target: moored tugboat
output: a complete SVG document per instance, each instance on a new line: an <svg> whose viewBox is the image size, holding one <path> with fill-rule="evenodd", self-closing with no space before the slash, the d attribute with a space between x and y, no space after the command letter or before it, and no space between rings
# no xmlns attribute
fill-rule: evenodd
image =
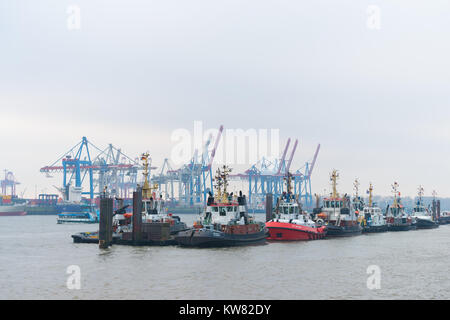
<svg viewBox="0 0 450 320"><path fill-rule="evenodd" d="M361 235L363 229L357 219L355 212L350 203L350 198L346 195L340 197L337 191L337 180L339 176L336 170L333 170L330 178L332 183L332 193L330 198L323 198L323 206L321 209L321 213L316 215L317 218L316 223L320 224L325 223L326 227L327 237L340 237Z"/></svg>
<svg viewBox="0 0 450 320"><path fill-rule="evenodd" d="M228 175L231 170L227 167L223 165L223 171L218 170L215 178L216 184L216 195L214 196L210 193L207 201L207 205L203 214L199 221L195 222L193 228L186 231L181 231L174 237L179 245L187 247L217 247L238 246L256 244L262 244L266 242L267 230L264 224L254 221L254 217L249 216L247 210L246 197L240 192L238 198L227 192L228 180L227 182Z"/></svg>
<svg viewBox="0 0 450 320"><path fill-rule="evenodd" d="M369 194L369 201L368 206L365 206L363 210L363 233L385 232L389 229L386 221L386 217L383 215L382 211L373 201L373 187L371 183L368 190Z"/></svg>
<svg viewBox="0 0 450 320"><path fill-rule="evenodd" d="M285 178L287 186L287 193L285 193L279 198L278 198L273 219L265 223L269 232L268 240L295 241L293 240L312 240L321 239L326 236L326 226L317 226L315 222L310 218L307 212L303 211L297 196L292 195L291 178L291 174L287 172L287 177Z"/></svg>
<svg viewBox="0 0 450 320"><path fill-rule="evenodd" d="M392 186L394 197L394 201L392 206L388 206L386 213L386 221L388 225L388 231L407 231L411 230L416 229L416 223L415 218L413 218L405 212L403 205L401 203L400 192L398 192L398 183L394 182Z"/></svg>
<svg viewBox="0 0 450 320"><path fill-rule="evenodd" d="M416 218L417 224L417 228L420 229L430 229L439 227L439 225L434 216L423 204L423 200L424 190L422 186L419 186L418 193L418 197L416 205L413 209L413 213L412 216Z"/></svg>

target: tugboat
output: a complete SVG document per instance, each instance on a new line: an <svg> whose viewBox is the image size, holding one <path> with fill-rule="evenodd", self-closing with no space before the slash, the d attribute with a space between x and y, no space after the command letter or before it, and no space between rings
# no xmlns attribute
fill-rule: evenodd
<svg viewBox="0 0 450 320"><path fill-rule="evenodd" d="M369 196L369 201L368 206L364 207L363 212L363 232L366 233L381 232L385 232L389 229L386 221L386 217L383 214L381 210L373 201L373 187L371 182L368 190Z"/></svg>
<svg viewBox="0 0 450 320"><path fill-rule="evenodd" d="M396 181L392 186L394 197L394 201L392 206L388 206L386 212L386 221L388 225L388 231L407 231L411 230L416 229L415 217L413 218L405 212L403 205L401 203L400 192L397 191L399 186Z"/></svg>
<svg viewBox="0 0 450 320"><path fill-rule="evenodd" d="M303 209L298 199L298 195L294 196L292 193L292 188L291 183L292 175L288 172L285 179L287 186L287 193L285 193L277 200L277 204L275 209L274 218L266 223L266 227L269 231L268 240L279 240L283 241L302 240L312 240L321 239L326 236L326 227L322 226L318 227L314 221L309 216Z"/></svg>
<svg viewBox="0 0 450 320"><path fill-rule="evenodd" d="M439 227L439 225L435 218L427 208L423 205L423 201L424 189L422 186L419 186L418 191L418 197L416 205L413 209L413 212L412 216L416 218L417 224L417 228L420 229L430 229Z"/></svg>
<svg viewBox="0 0 450 320"><path fill-rule="evenodd" d="M186 231L180 231L174 238L180 246L189 247L217 247L238 246L254 244L262 244L266 242L267 232L264 223L259 223L254 221L254 217L248 215L247 208L246 197L240 192L238 198L227 192L228 181L227 181L230 170L227 166L223 166L223 170L218 169L215 179L216 183L216 195L214 196L210 193L207 201L207 205L199 221L195 222L193 228Z"/></svg>
<svg viewBox="0 0 450 320"><path fill-rule="evenodd" d="M358 223L356 214L350 203L350 198L346 195L340 197L337 191L337 180L339 176L337 171L333 170L330 179L332 183L332 193L330 198L323 198L323 206L321 209L321 213L316 215L316 222L320 225L325 222L326 226L327 237L339 237L360 235L362 232L362 226Z"/></svg>

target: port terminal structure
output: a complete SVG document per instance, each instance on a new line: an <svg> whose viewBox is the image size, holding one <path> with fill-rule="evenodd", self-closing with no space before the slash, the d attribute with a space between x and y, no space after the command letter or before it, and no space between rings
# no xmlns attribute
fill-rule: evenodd
<svg viewBox="0 0 450 320"><path fill-rule="evenodd" d="M70 149L50 165L41 168L40 172L45 173L47 177L52 177L50 173L63 173L63 177L62 188L58 188L66 200L70 200L69 194L71 189L79 190L80 195L88 195L91 203L96 196L101 195L106 189L112 197L129 198L132 191L137 188L138 171L143 169L138 159L133 159L126 155L119 149L110 144L105 149L100 149L83 136L82 140ZM82 192L83 184L88 186L88 191ZM154 166L149 169L156 169Z"/></svg>
<svg viewBox="0 0 450 320"><path fill-rule="evenodd" d="M67 200L70 189L79 188L80 194L88 195L91 201L107 190L109 196L129 199L141 180L139 173L143 168L138 158L134 159L127 156L119 149L110 144L104 149L98 148L84 136L81 141L51 164L39 170L50 178L52 173L63 173L62 188L58 188ZM158 189L157 193L161 194L170 206L200 207L205 205L209 194L214 194L214 176L212 170L214 158L224 130L223 124L219 129L215 139L211 134L200 152L195 151L189 162L176 169L171 166L167 157L158 171L150 165L149 170L153 173L151 181L156 184ZM291 173L293 192L299 195L299 199L305 207L313 207L313 198L311 190L311 177L320 149L319 143L312 160L305 163L303 167L293 172L289 172L298 144L298 139L294 143L290 155L287 157L291 139L289 138L284 149L279 158L272 161L263 158L244 172L230 175L230 179L242 181L248 185L248 204L250 209L265 209L265 198L268 193L272 194L275 199L286 191L284 180L287 173ZM88 186L86 193L81 191L83 185Z"/></svg>
<svg viewBox="0 0 450 320"><path fill-rule="evenodd" d="M165 199L173 205L192 206L202 206L206 204L207 198L209 192L214 195L212 167L215 154L224 129L221 125L211 150L212 137L210 136L203 148L203 152L200 156L197 149L189 162L178 169L174 170L166 157L158 173L153 175L152 181L158 184L159 192L165 195ZM243 173L230 174L230 180L239 180L248 183L248 204L250 208L259 208L264 210L266 194L271 193L275 199L286 191L284 180L290 169L298 143L297 139L294 144L290 156L286 158L291 141L290 137L279 159L272 161L263 158ZM313 206L313 197L311 189L311 178L320 149L319 144L311 161L306 162L304 166L291 174L294 193L299 195L299 199L308 208Z"/></svg>
<svg viewBox="0 0 450 320"><path fill-rule="evenodd" d="M263 157L262 159L241 174L230 175L229 177L243 179L248 183L248 199L249 207L253 209L260 209L264 211L266 195L270 193L275 200L284 193L282 192L287 192L285 181L286 176L290 174L293 188L293 193L299 195L299 199L306 208L313 208L313 197L311 187L311 178L321 146L319 144L311 161L307 161L304 166L292 173L290 173L290 169L298 144L298 140L295 140L292 150L288 159L286 158L291 141L290 137L279 159L275 159L274 161L270 161Z"/></svg>

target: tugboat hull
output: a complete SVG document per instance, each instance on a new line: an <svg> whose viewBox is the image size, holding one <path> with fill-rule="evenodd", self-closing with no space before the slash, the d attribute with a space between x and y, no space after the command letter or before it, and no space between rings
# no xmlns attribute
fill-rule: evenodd
<svg viewBox="0 0 450 320"><path fill-rule="evenodd" d="M392 224L394 225L389 225L388 228L389 231L407 231L416 229L416 226L411 224Z"/></svg>
<svg viewBox="0 0 450 320"><path fill-rule="evenodd" d="M268 240L287 241L301 241L323 239L326 235L326 227L315 228L289 223L271 221L266 223L266 227L269 231Z"/></svg>
<svg viewBox="0 0 450 320"><path fill-rule="evenodd" d="M358 223L357 225L349 226L343 226L327 225L326 229L327 235L327 237L343 237L356 236L361 234L362 232L362 228Z"/></svg>
<svg viewBox="0 0 450 320"><path fill-rule="evenodd" d="M179 232L175 237L176 242L181 246L188 247L200 247L204 248L209 247L219 247L240 246L247 245L262 244L266 242L267 231L263 230L256 233L244 234L228 234L224 232L214 230L196 229L192 229Z"/></svg>
<svg viewBox="0 0 450 320"><path fill-rule="evenodd" d="M384 232L388 231L388 225L386 224L382 225L374 226L365 226L363 229L363 233L375 233Z"/></svg>
<svg viewBox="0 0 450 320"><path fill-rule="evenodd" d="M417 220L417 229L431 229L439 227L439 224L436 222L430 220L418 219Z"/></svg>

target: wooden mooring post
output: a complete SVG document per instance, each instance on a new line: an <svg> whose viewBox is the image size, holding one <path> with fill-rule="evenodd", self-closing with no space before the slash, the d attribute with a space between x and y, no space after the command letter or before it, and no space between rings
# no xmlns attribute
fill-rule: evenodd
<svg viewBox="0 0 450 320"><path fill-rule="evenodd" d="M265 204L266 206L266 222L271 220L272 219L273 201L273 197L272 193L267 193L266 196Z"/></svg>
<svg viewBox="0 0 450 320"><path fill-rule="evenodd" d="M100 208L99 231L99 248L103 249L107 248L112 245L112 233L113 205L113 199L108 197L100 198Z"/></svg>
<svg viewBox="0 0 450 320"><path fill-rule="evenodd" d="M142 242L142 190L139 186L135 192L133 192L133 217L132 236L133 242L134 244L138 244Z"/></svg>

